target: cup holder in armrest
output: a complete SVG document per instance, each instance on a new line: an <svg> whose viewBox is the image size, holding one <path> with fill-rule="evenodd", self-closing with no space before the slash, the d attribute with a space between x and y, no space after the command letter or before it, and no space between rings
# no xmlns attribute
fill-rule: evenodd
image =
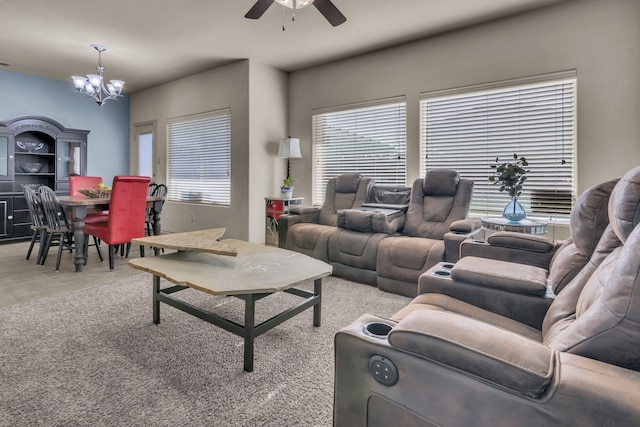
<svg viewBox="0 0 640 427"><path fill-rule="evenodd" d="M380 322L371 322L364 325L363 329L365 334L373 337L382 339L386 338L389 333L393 327L391 324Z"/></svg>
<svg viewBox="0 0 640 427"><path fill-rule="evenodd" d="M451 274L450 271L444 270L437 270L433 272L434 275L442 277L450 277Z"/></svg>
<svg viewBox="0 0 640 427"><path fill-rule="evenodd" d="M454 266L454 264L452 263L445 263L441 265L441 268L448 269L452 269Z"/></svg>

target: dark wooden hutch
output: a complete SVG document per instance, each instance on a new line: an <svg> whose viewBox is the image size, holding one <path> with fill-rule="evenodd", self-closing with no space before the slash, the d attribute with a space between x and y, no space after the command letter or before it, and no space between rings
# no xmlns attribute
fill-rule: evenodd
<svg viewBox="0 0 640 427"><path fill-rule="evenodd" d="M53 119L37 116L21 116L0 123L0 241L23 239L32 235L30 217L23 193L23 184L47 185L60 194L68 194L69 186L69 175L86 175L87 137L89 131L84 130L68 129Z"/></svg>

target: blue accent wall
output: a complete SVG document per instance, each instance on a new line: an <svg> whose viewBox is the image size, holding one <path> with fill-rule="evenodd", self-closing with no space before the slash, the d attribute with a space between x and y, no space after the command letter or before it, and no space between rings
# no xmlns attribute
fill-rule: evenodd
<svg viewBox="0 0 640 427"><path fill-rule="evenodd" d="M87 154L87 175L102 176L105 182L111 182L115 175L129 174L130 118L130 103L129 96L125 95L117 100L107 101L101 109L93 99L75 92L73 83L44 78L6 70L0 70L0 121L5 121L17 116L36 115L52 118L68 128L89 130Z"/></svg>

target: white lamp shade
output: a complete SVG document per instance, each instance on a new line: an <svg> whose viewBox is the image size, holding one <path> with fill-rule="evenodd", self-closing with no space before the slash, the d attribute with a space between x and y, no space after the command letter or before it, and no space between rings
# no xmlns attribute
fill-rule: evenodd
<svg viewBox="0 0 640 427"><path fill-rule="evenodd" d="M300 149L299 138L285 138L280 141L279 148L278 157L285 158L302 158Z"/></svg>
<svg viewBox="0 0 640 427"><path fill-rule="evenodd" d="M87 81L87 78L83 76L72 76L72 79L74 83L76 89L79 90L83 89Z"/></svg>
<svg viewBox="0 0 640 427"><path fill-rule="evenodd" d="M87 75L89 83L96 89L100 87L101 86L103 77L100 75L94 74L90 74L88 75Z"/></svg>

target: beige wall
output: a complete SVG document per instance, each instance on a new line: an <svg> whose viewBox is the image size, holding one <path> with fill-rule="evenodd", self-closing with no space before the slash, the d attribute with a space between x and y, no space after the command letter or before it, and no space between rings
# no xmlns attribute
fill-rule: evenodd
<svg viewBox="0 0 640 427"><path fill-rule="evenodd" d="M156 182L166 183L167 159L167 121L173 118L226 108L231 110L232 169L231 206L220 206L170 202L165 203L162 216L162 230L175 232L218 227L228 228L225 237L242 239L258 243L265 242L265 216L264 197L275 194L279 187L280 175L285 173L282 159L276 159L278 140L286 135L287 74L270 67L245 60L145 90L131 95L131 112L132 136L135 137L135 124L155 122L157 151Z"/></svg>
<svg viewBox="0 0 640 427"><path fill-rule="evenodd" d="M249 231L250 241L263 243L265 239L265 197L279 195L279 189L286 174L286 160L277 158L278 147L280 139L286 137L287 121L287 101L288 73L251 61L250 65L249 98L250 118L249 185Z"/></svg>
<svg viewBox="0 0 640 427"><path fill-rule="evenodd" d="M231 109L232 168L231 203L229 207L167 202L163 210L162 219L163 230L176 232L208 228L227 227L226 237L248 240L249 184L249 167L248 162L249 142L249 61L241 61L233 64L191 76L139 92L131 94L131 125L153 121L157 122L156 139L158 160L156 175L158 183L166 183L167 137L167 123L168 119L227 108Z"/></svg>
<svg viewBox="0 0 640 427"><path fill-rule="evenodd" d="M407 98L407 135L408 181L412 182L419 174L419 93L574 69L578 75L578 188L579 194L591 185L620 175L640 163L640 7L639 0L579 0L397 47L292 73L290 77L290 98L289 111L290 133L300 138L303 157L292 164L292 174L299 178L295 193L311 200L311 116L314 109L401 95Z"/></svg>

